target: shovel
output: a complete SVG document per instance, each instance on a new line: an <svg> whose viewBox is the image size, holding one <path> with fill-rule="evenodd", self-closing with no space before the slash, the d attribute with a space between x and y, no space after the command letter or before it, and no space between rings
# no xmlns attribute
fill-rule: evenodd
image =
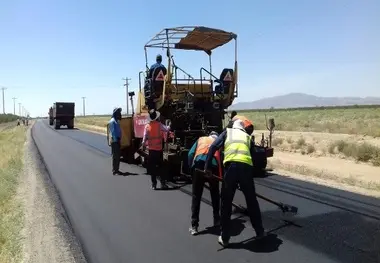
<svg viewBox="0 0 380 263"><path fill-rule="evenodd" d="M255 193L256 196L280 208L283 214L287 213L288 214L296 215L298 212L298 208L294 206L275 201L259 194L257 193ZM196 171L202 174L206 177L212 177L218 180L218 181L222 181L222 179L210 173L207 173L207 174L202 170L195 168ZM243 207L242 206L235 203L232 203L232 205L236 208L240 210L244 213L247 214L247 208ZM208 188L207 185L206 188Z"/></svg>

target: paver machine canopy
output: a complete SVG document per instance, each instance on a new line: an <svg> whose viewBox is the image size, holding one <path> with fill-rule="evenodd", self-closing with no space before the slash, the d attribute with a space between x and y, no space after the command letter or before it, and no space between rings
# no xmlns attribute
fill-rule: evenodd
<svg viewBox="0 0 380 263"><path fill-rule="evenodd" d="M226 110L237 96L237 34L221 30L199 26L186 26L180 27L163 29L144 46L146 63L145 81L141 90L141 80L136 112L138 116L146 115L149 110L154 109L160 111L163 121L171 122L172 138L168 143L166 158L169 158L169 164L173 163L170 159L179 157L182 172L187 169L182 167L187 163L187 153L192 145L200 136L204 136L213 130L219 132L223 131L223 121ZM172 49L181 50L204 51L209 58L209 68L199 66L199 76L195 77L191 75L179 65L175 63L172 53ZM227 67L215 76L212 70L212 54L213 50L230 42L235 39L235 60L233 68ZM148 67L148 48L160 48L166 50L167 67L160 66L153 68ZM178 77L186 74L186 78ZM145 72L140 72L140 76Z"/></svg>

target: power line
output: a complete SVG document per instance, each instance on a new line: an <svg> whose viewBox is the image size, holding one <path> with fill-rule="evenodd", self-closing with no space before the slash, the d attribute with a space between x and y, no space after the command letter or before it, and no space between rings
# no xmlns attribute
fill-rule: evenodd
<svg viewBox="0 0 380 263"><path fill-rule="evenodd" d="M5 114L5 98L4 91L8 88L5 87L0 88L2 89L2 93L3 107L3 114Z"/></svg>
<svg viewBox="0 0 380 263"><path fill-rule="evenodd" d="M14 109L14 113L12 114L16 115L16 102L15 102L17 98L13 97L12 100L13 98Z"/></svg>
<svg viewBox="0 0 380 263"><path fill-rule="evenodd" d="M129 115L129 102L128 95L129 83L130 85L129 81L130 80L127 76L125 79L122 80L125 80L125 84L124 85L126 88L126 105L127 115Z"/></svg>
<svg viewBox="0 0 380 263"><path fill-rule="evenodd" d="M85 116L85 101L86 97L82 97L83 103L83 116Z"/></svg>

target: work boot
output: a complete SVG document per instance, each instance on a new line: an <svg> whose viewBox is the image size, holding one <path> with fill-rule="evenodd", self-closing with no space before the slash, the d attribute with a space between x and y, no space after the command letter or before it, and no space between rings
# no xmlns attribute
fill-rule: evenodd
<svg viewBox="0 0 380 263"><path fill-rule="evenodd" d="M193 236L198 234L198 227L196 226L192 226L192 228L191 226L189 230L191 234L192 236L193 234Z"/></svg>
<svg viewBox="0 0 380 263"><path fill-rule="evenodd" d="M228 241L223 241L222 236L219 236L218 241L218 242L221 246L226 247L230 244L229 243Z"/></svg>
<svg viewBox="0 0 380 263"><path fill-rule="evenodd" d="M113 175L122 175L123 173L122 172L118 170L119 171L115 171L114 170Z"/></svg>
<svg viewBox="0 0 380 263"><path fill-rule="evenodd" d="M151 187L152 190L156 190L157 189L157 185L156 184L152 184Z"/></svg>
<svg viewBox="0 0 380 263"><path fill-rule="evenodd" d="M263 231L260 232L256 234L256 235L255 239L258 240L259 240L266 237L268 234L267 232L263 230Z"/></svg>

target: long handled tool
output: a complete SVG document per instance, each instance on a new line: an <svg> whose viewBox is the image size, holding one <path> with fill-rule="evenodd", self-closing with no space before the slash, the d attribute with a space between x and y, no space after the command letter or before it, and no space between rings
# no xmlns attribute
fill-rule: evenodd
<svg viewBox="0 0 380 263"><path fill-rule="evenodd" d="M294 215L298 213L298 208L294 206L286 204L280 203L282 202L277 202L261 195L257 193L255 193L256 196L274 205L275 205L281 209L282 213L289 213ZM199 169L196 168L195 170L200 173L206 177L212 177L218 180L218 181L222 181L224 180L212 174L207 174L203 171ZM232 203L233 206L238 209L245 213L247 212L247 209L238 204ZM208 188L207 185L206 188Z"/></svg>

